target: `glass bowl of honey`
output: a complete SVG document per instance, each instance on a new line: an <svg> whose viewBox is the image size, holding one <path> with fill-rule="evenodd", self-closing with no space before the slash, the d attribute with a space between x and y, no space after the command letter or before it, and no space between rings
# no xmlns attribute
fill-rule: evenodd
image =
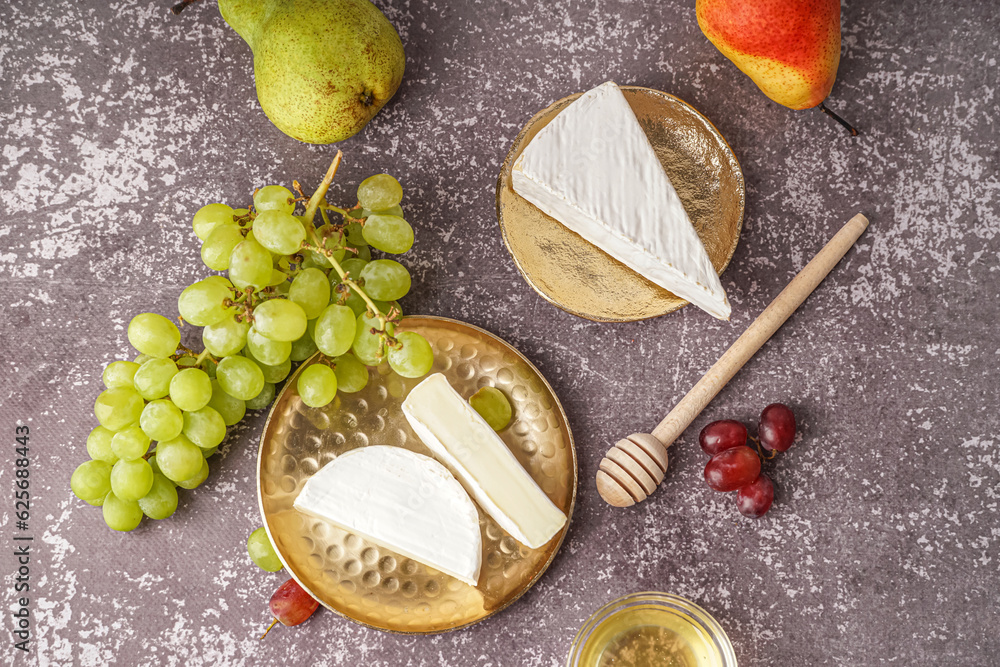
<svg viewBox="0 0 1000 667"><path fill-rule="evenodd" d="M737 667L737 661L730 641L722 627L707 611L683 597L657 592L639 592L614 600L593 613L576 635L567 658L567 667Z"/></svg>

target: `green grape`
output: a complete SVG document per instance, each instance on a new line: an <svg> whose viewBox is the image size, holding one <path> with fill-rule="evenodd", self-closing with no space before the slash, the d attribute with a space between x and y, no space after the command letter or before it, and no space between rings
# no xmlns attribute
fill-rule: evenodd
<svg viewBox="0 0 1000 667"><path fill-rule="evenodd" d="M357 324L356 317L353 312L348 306L333 304L326 307L316 320L314 339L316 347L326 355L332 357L340 356L350 350L355 339Z"/></svg>
<svg viewBox="0 0 1000 667"><path fill-rule="evenodd" d="M97 507L103 506L104 502L106 496L102 496L102 497L94 499L88 499L84 501L93 506L99 506Z"/></svg>
<svg viewBox="0 0 1000 667"><path fill-rule="evenodd" d="M202 362L201 367L206 373L210 378L215 379L218 362L211 358L207 358Z"/></svg>
<svg viewBox="0 0 1000 667"><path fill-rule="evenodd" d="M111 444L111 449L117 458L123 460L132 460L140 458L145 455L149 448L151 440L147 434L143 431L139 425L133 424L117 432L112 439Z"/></svg>
<svg viewBox="0 0 1000 667"><path fill-rule="evenodd" d="M169 387L169 395L171 400L180 409L186 411L196 411L206 406L212 395L211 378L202 370L195 368L189 368L180 371L171 379Z"/></svg>
<svg viewBox="0 0 1000 667"><path fill-rule="evenodd" d="M205 327L202 332L202 340L205 347L211 354L220 357L230 356L239 352L246 344L248 331L250 327L249 323L236 321L235 317L227 317L219 322Z"/></svg>
<svg viewBox="0 0 1000 667"><path fill-rule="evenodd" d="M352 222L345 225L343 229L348 245L353 248L358 249L367 246L367 241L364 239L362 225L358 222Z"/></svg>
<svg viewBox="0 0 1000 667"><path fill-rule="evenodd" d="M142 520L143 514L137 502L133 500L129 501L118 498L113 492L108 492L102 507L103 517L107 525L114 530L124 532L130 531L136 528Z"/></svg>
<svg viewBox="0 0 1000 667"><path fill-rule="evenodd" d="M233 296L227 281L223 282L218 280L206 279L195 283L184 289L178 299L178 311L183 319L196 326L207 326L217 323L232 314L232 310L223 305L223 301Z"/></svg>
<svg viewBox="0 0 1000 667"><path fill-rule="evenodd" d="M260 334L255 327L251 327L247 334L247 348L256 360L264 364L273 365L281 364L288 359L292 348L292 343L288 341L277 341Z"/></svg>
<svg viewBox="0 0 1000 667"><path fill-rule="evenodd" d="M102 461L112 464L118 460L118 456L114 452L112 447L114 432L102 426L97 426L89 434L86 441L86 449L89 456L93 459Z"/></svg>
<svg viewBox="0 0 1000 667"><path fill-rule="evenodd" d="M229 269L231 256L235 247L245 240L242 228L235 224L223 224L214 228L201 247L201 257L204 263L209 269L217 271L225 271Z"/></svg>
<svg viewBox="0 0 1000 667"><path fill-rule="evenodd" d="M337 379L333 369L323 364L312 364L306 368L298 375L297 388L303 402L310 407L318 408L327 405L335 398L337 389Z"/></svg>
<svg viewBox="0 0 1000 667"><path fill-rule="evenodd" d="M294 196L292 192L282 186L274 185L267 185L257 190L253 196L253 203L258 215L264 211L273 210L281 211L290 214L294 211L295 205Z"/></svg>
<svg viewBox="0 0 1000 667"><path fill-rule="evenodd" d="M310 329L314 329L315 325L315 320L310 320L305 334L297 340L292 343L292 348L290 354L290 361L300 362L305 360L312 356L317 350L313 337L310 333Z"/></svg>
<svg viewBox="0 0 1000 667"><path fill-rule="evenodd" d="M275 383L280 382L287 377L291 369L291 360L287 358L278 364L272 365L264 364L253 355L252 351L248 349L244 355L254 360L260 368L266 383Z"/></svg>
<svg viewBox="0 0 1000 667"><path fill-rule="evenodd" d="M207 460L202 457L202 465L198 472L190 478L177 482L177 486L190 490L197 487L206 480L209 474L209 466Z"/></svg>
<svg viewBox="0 0 1000 667"><path fill-rule="evenodd" d="M380 335L371 333L372 328L379 328L379 322L377 318L369 318L366 313L361 313L356 319L356 335L351 349L357 359L366 365L375 366L380 363L384 352L384 344ZM387 330L390 334L394 329L392 323L387 323Z"/></svg>
<svg viewBox="0 0 1000 667"><path fill-rule="evenodd" d="M180 341L180 333L176 325L168 319L155 313L143 313L134 317L130 322L127 335L130 342L139 352L157 358L166 358L175 353Z"/></svg>
<svg viewBox="0 0 1000 667"><path fill-rule="evenodd" d="M368 261L354 257L354 258L345 259L341 264L342 269L348 274L348 277L355 280L359 278ZM331 279L336 281L338 284L340 281L339 277L335 274L331 274Z"/></svg>
<svg viewBox="0 0 1000 667"><path fill-rule="evenodd" d="M176 511L178 504L178 496L175 484L160 472L154 475L154 480L150 490L147 495L137 501L142 513L152 519L160 520L168 518Z"/></svg>
<svg viewBox="0 0 1000 667"><path fill-rule="evenodd" d="M253 239L249 237L233 249L229 263L229 277L236 286L242 289L252 286L259 291L268 285L272 276L272 257L269 251Z"/></svg>
<svg viewBox="0 0 1000 667"><path fill-rule="evenodd" d="M353 253L353 257L359 259L363 261L369 262L372 260L372 256L370 248L366 245L359 245L356 249L357 253Z"/></svg>
<svg viewBox="0 0 1000 667"><path fill-rule="evenodd" d="M221 414L213 408L206 406L199 410L183 412L183 434L198 447L204 450L216 447L224 440L226 433L226 424Z"/></svg>
<svg viewBox="0 0 1000 667"><path fill-rule="evenodd" d="M282 285L288 281L288 275L281 271L276 269L272 269L271 279L269 281L267 286L276 288L281 285Z"/></svg>
<svg viewBox="0 0 1000 667"><path fill-rule="evenodd" d="M394 260L380 259L368 263L362 271L360 276L364 281L364 289L370 298L385 301L393 301L401 298L409 291L411 284L411 279L407 269Z"/></svg>
<svg viewBox="0 0 1000 667"><path fill-rule="evenodd" d="M302 249L299 254L303 255L303 260L300 266L304 269L316 268L321 269L328 269L332 267L332 264L320 253L307 249Z"/></svg>
<svg viewBox="0 0 1000 667"><path fill-rule="evenodd" d="M183 416L180 409L168 400L161 399L150 402L142 412L139 422L142 430L151 440L160 441L173 439L181 433L183 426Z"/></svg>
<svg viewBox="0 0 1000 667"><path fill-rule="evenodd" d="M412 332L401 332L395 336L400 347L389 345L388 358L390 367L398 374L404 377L411 378L421 377L430 371L434 360L433 353L429 343L419 334Z"/></svg>
<svg viewBox="0 0 1000 667"><path fill-rule="evenodd" d="M131 387L133 383L133 378L140 364L128 361L113 361L103 370L102 379L106 388L127 387Z"/></svg>
<svg viewBox="0 0 1000 667"><path fill-rule="evenodd" d="M366 366L360 362L357 358L350 354L345 354L335 359L335 374L337 378L338 391L348 393L352 393L360 391L367 385L369 378L369 372Z"/></svg>
<svg viewBox="0 0 1000 667"><path fill-rule="evenodd" d="M207 459L213 455L218 451L219 447L214 447L209 449L202 449L203 456Z"/></svg>
<svg viewBox="0 0 1000 667"><path fill-rule="evenodd" d="M364 237L370 245L381 251L396 254L406 253L412 246L414 241L414 233L412 227L401 217L390 215L376 215L368 217L363 228Z"/></svg>
<svg viewBox="0 0 1000 667"><path fill-rule="evenodd" d="M117 387L103 391L95 400L94 409L95 415L102 426L112 431L116 431L136 422L143 410L144 402L141 396L135 389L127 387Z"/></svg>
<svg viewBox="0 0 1000 667"><path fill-rule="evenodd" d="M185 368L194 368L198 367L198 363L197 358L189 355L183 355L185 356L178 357L175 362L178 368L182 370Z"/></svg>
<svg viewBox="0 0 1000 667"><path fill-rule="evenodd" d="M317 268L308 268L298 274L291 284L288 297L291 301L297 303L304 311L308 319L316 319L330 301L331 289L330 282L326 274Z"/></svg>
<svg viewBox="0 0 1000 667"><path fill-rule="evenodd" d="M154 474L162 474L156 462L155 454L148 457L147 461L150 465L151 469L153 470Z"/></svg>
<svg viewBox="0 0 1000 667"><path fill-rule="evenodd" d="M147 461L141 458L131 460L120 460L113 466L110 477L111 489L115 496L124 501L135 501L148 494L153 482L153 472Z"/></svg>
<svg viewBox="0 0 1000 667"><path fill-rule="evenodd" d="M205 241L209 236L215 227L222 224L231 224L234 222L233 209L225 204L217 203L212 203L204 206L197 211L193 218L193 229L196 235L200 240Z"/></svg>
<svg viewBox="0 0 1000 667"><path fill-rule="evenodd" d="M170 359L151 359L140 366L136 372L133 380L134 386L142 398L150 401L168 396L171 379L177 374L178 370L175 362Z"/></svg>
<svg viewBox="0 0 1000 667"><path fill-rule="evenodd" d="M394 307L395 310L394 316L402 316L403 312L401 307L397 301L388 301L390 302L374 300L374 302L379 311L387 316Z"/></svg>
<svg viewBox="0 0 1000 667"><path fill-rule="evenodd" d="M270 299L256 306L253 313L254 321L254 328L262 335L273 340L291 342L301 337L306 330L308 322L305 312L299 304L285 299Z"/></svg>
<svg viewBox="0 0 1000 667"><path fill-rule="evenodd" d="M141 366L142 364L151 359L156 358L149 355L143 354L139 354L133 359L133 363L135 363Z"/></svg>
<svg viewBox="0 0 1000 667"><path fill-rule="evenodd" d="M269 572L276 572L284 568L271 543L264 527L260 527L252 532L247 541L247 548L249 556L254 563L263 570Z"/></svg>
<svg viewBox="0 0 1000 667"><path fill-rule="evenodd" d="M496 431L501 431L509 425L512 417L512 409L510 403L501 390L487 386L480 389L470 397L469 401L474 410Z"/></svg>
<svg viewBox="0 0 1000 667"><path fill-rule="evenodd" d="M259 366L252 360L245 357L233 355L220 360L217 370L217 381L225 392L238 399L245 401L254 397L262 390L264 383L263 374Z"/></svg>
<svg viewBox="0 0 1000 667"><path fill-rule="evenodd" d="M201 450L183 434L173 439L158 444L156 451L157 464L163 475L175 482L187 480L198 474L204 461Z"/></svg>
<svg viewBox="0 0 1000 667"><path fill-rule="evenodd" d="M225 392L219 383L218 378L212 381L213 393L212 398L207 405L217 411L223 419L226 426L232 426L242 420L246 410L244 401L234 397Z"/></svg>
<svg viewBox="0 0 1000 667"><path fill-rule="evenodd" d="M261 245L277 255L292 255L298 251L306 237L306 232L302 223L295 217L285 212L277 210L266 210L260 212L254 220L253 230L255 238Z"/></svg>
<svg viewBox="0 0 1000 667"><path fill-rule="evenodd" d="M268 407L273 400L275 395L275 385L270 382L265 382L264 386L260 393L255 397L246 402L246 406L248 410L260 410Z"/></svg>
<svg viewBox="0 0 1000 667"><path fill-rule="evenodd" d="M387 174L377 174L367 178L359 185L357 193L359 203L367 210L379 210L386 209L399 204L403 196L403 189L399 182L393 177Z"/></svg>
<svg viewBox="0 0 1000 667"><path fill-rule="evenodd" d="M369 212L369 215L387 215L396 216L401 218L405 218L405 216L402 207L398 204L386 209L378 210Z"/></svg>
<svg viewBox="0 0 1000 667"><path fill-rule="evenodd" d="M86 501L105 497L111 489L110 479L112 467L108 462L92 460L79 465L71 476L71 491L80 499Z"/></svg>

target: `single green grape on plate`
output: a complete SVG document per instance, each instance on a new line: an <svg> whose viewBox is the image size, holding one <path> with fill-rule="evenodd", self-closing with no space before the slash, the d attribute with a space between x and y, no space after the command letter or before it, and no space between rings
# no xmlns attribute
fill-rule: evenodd
<svg viewBox="0 0 1000 667"><path fill-rule="evenodd" d="M495 431L501 431L509 425L512 417L512 407L503 392L494 387L481 387L469 400L471 405Z"/></svg>

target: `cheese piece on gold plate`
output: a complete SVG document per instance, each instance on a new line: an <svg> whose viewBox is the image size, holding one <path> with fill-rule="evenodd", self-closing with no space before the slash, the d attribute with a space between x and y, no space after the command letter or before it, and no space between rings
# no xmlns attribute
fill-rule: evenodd
<svg viewBox="0 0 1000 667"><path fill-rule="evenodd" d="M402 411L413 429L427 447L453 472L484 511L519 542L534 549L545 545L561 530L567 519L532 478L493 429L450 384L445 376L439 373L430 376L412 389L402 405Z"/></svg>
<svg viewBox="0 0 1000 667"><path fill-rule="evenodd" d="M481 567L482 540L477 509L463 488L447 469L432 458L399 447L369 446L348 451L327 464L308 480L294 502L295 509L327 520L342 528L472 585L477 586Z"/></svg>
<svg viewBox="0 0 1000 667"><path fill-rule="evenodd" d="M728 319L732 309L709 257L659 159L619 87L610 81L584 94L564 109L532 139L512 167L512 186L516 192L550 216L647 279L721 319Z"/></svg>

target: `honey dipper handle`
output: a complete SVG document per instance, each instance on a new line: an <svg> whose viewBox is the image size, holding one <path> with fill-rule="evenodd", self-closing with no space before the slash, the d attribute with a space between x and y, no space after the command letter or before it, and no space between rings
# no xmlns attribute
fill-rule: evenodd
<svg viewBox="0 0 1000 667"><path fill-rule="evenodd" d="M814 290L853 245L868 226L867 217L857 213L792 280L700 380L656 427L651 433L668 448L691 423L726 384L804 301Z"/></svg>

